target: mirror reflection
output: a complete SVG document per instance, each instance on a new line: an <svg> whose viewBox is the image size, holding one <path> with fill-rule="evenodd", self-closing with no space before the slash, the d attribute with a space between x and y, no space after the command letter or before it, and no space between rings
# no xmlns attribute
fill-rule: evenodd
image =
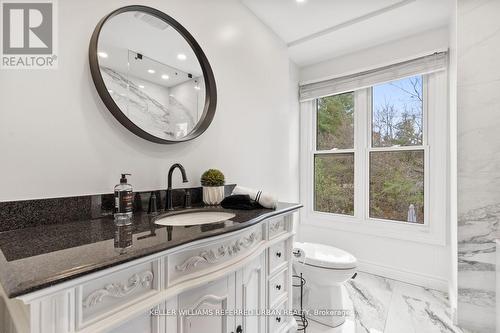
<svg viewBox="0 0 500 333"><path fill-rule="evenodd" d="M99 68L108 92L122 112L135 124L143 130L156 137L167 140L178 140L188 135L195 127L203 113L205 105L205 85L202 69L194 52L185 39L165 21L150 14L137 11L131 11L118 14L107 21L102 28L98 43Z"/></svg>

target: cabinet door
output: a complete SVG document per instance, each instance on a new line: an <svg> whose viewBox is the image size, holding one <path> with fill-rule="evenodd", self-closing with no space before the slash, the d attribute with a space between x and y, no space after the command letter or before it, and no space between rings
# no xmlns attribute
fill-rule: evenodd
<svg viewBox="0 0 500 333"><path fill-rule="evenodd" d="M265 252L263 254L244 267L244 268L237 272L236 286L237 290L236 296L237 298L237 308L242 310L245 315L236 318L236 326L242 325L243 333L265 333L265 317L254 311L265 309Z"/></svg>
<svg viewBox="0 0 500 333"><path fill-rule="evenodd" d="M235 273L198 288L186 292L178 296L178 305L179 311L189 311L191 312L178 315L178 333L230 333L235 331L234 322L234 316L220 315L219 314L228 310L232 311L235 307Z"/></svg>
<svg viewBox="0 0 500 333"><path fill-rule="evenodd" d="M152 315L152 310L139 316L134 317L124 323L118 327L108 332L110 333L164 333L164 317L157 315ZM164 307L161 305L155 308L160 311Z"/></svg>

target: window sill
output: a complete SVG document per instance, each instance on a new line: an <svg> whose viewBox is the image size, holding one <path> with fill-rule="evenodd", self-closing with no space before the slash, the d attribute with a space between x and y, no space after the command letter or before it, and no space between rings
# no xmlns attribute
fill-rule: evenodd
<svg viewBox="0 0 500 333"><path fill-rule="evenodd" d="M438 229L433 230L428 224L421 225L419 224L412 224L394 221L388 221L372 219L362 219L358 217L352 217L334 214L316 212L304 209L301 214L301 224L305 226L313 226L317 227L363 234L371 235L379 237L388 238L442 246L446 246L446 235Z"/></svg>

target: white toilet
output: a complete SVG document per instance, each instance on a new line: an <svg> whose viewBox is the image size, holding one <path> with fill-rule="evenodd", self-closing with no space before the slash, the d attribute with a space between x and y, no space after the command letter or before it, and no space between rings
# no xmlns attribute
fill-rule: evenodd
<svg viewBox="0 0 500 333"><path fill-rule="evenodd" d="M314 243L304 243L296 242L294 245L293 257L294 257L293 267L296 275L302 275L306 282L304 291L303 304L304 310L349 310L344 307L342 299L342 290L341 285L356 273L357 261L355 257L346 251L330 246ZM309 319L331 327L335 327L343 324L345 320L345 316L341 315L324 315L316 316L311 313L306 317ZM294 296L294 304L299 298ZM295 287L294 292L299 291Z"/></svg>

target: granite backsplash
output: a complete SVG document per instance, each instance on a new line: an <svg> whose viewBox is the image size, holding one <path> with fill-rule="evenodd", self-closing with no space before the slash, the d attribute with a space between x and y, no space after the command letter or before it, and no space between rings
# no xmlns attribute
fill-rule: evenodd
<svg viewBox="0 0 500 333"><path fill-rule="evenodd" d="M56 198L0 202L0 232L13 230L43 225L49 225L77 221L96 219L113 214L114 206L114 196L111 192L110 194L104 194L80 196ZM192 206L199 206L203 205L202 198L202 188L200 187L185 189L174 189L172 198L174 207L180 207L184 205L184 198L186 190L190 190ZM134 203L134 212L140 212L148 210L150 196L153 191L146 191L142 192L135 192ZM161 211L165 209L166 195L166 190L157 190L156 193L158 210ZM235 186L235 184L225 185L225 192L228 196Z"/></svg>

